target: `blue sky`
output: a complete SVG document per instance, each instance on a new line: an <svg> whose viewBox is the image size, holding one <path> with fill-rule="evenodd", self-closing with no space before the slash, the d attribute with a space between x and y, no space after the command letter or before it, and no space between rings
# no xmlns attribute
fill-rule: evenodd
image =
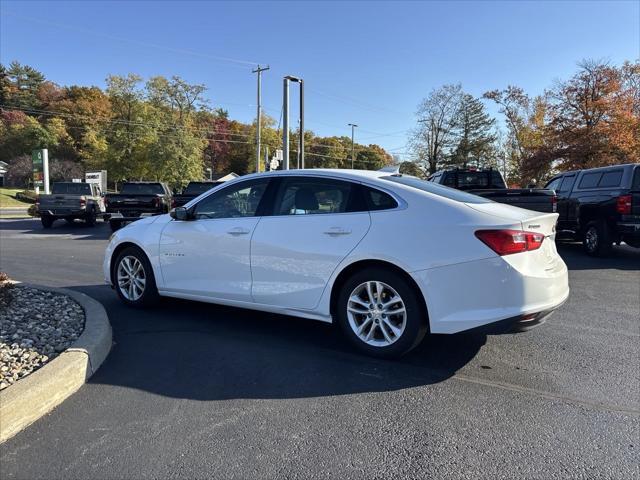
<svg viewBox="0 0 640 480"><path fill-rule="evenodd" d="M350 135L349 123L357 123L356 139L362 143L377 143L399 155L406 152L406 130L414 127L416 105L433 88L443 84L461 82L465 90L477 96L487 90L517 84L533 95L540 93L556 79L568 78L576 69L576 63L583 58L605 58L615 64L640 58L640 2L550 2L209 2L144 1L140 2L70 2L0 1L0 60L4 63L16 60L36 67L57 84L103 85L107 74L180 75L189 82L206 84L212 105L228 109L232 118L250 122L255 116L255 75L251 75L252 61L272 66L263 76L263 103L267 113L278 120L282 102L282 77L287 74L304 77L306 90L306 126L321 135ZM292 123L298 105L292 102ZM292 100L298 94L292 87Z"/></svg>

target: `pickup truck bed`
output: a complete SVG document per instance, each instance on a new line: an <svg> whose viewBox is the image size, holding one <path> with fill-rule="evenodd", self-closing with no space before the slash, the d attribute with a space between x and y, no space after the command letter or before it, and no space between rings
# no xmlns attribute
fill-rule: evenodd
<svg viewBox="0 0 640 480"><path fill-rule="evenodd" d="M167 186L159 182L129 182L122 185L121 193L115 194L110 194L105 198L106 210L105 218L109 221L111 228L115 231L125 224L139 219L146 216L157 215L169 212L171 201L171 194Z"/></svg>
<svg viewBox="0 0 640 480"><path fill-rule="evenodd" d="M531 188L521 189L509 189L499 171L492 169L479 170L475 169L463 169L458 168L435 172L428 180L450 187L465 191L497 202L544 213L556 213L557 199L554 191L550 189L535 189Z"/></svg>

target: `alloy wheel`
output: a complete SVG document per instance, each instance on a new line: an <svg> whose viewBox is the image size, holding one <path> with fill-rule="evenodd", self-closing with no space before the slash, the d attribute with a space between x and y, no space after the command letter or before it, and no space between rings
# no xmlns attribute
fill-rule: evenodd
<svg viewBox="0 0 640 480"><path fill-rule="evenodd" d="M402 335L405 329L407 321L407 314L404 302L396 290L386 283L378 281L368 281L359 285L354 289L349 297L347 305L347 316L350 327L359 339L368 345L379 347L386 347L397 341Z"/></svg>
<svg viewBox="0 0 640 480"><path fill-rule="evenodd" d="M136 301L140 299L144 293L146 282L146 277L144 268L140 260L134 256L124 256L118 265L117 276L118 287L123 296L130 301Z"/></svg>

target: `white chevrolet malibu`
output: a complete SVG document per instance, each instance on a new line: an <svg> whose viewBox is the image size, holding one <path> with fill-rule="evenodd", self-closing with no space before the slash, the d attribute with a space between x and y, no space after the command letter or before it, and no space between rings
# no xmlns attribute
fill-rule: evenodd
<svg viewBox="0 0 640 480"><path fill-rule="evenodd" d="M105 252L104 275L123 302L132 306L149 306L163 296L215 303L338 323L351 342L359 349L375 356L390 357L402 355L417 345L427 333L453 333L497 323L528 327L539 323L567 299L569 292L567 268L554 247L556 214L543 214L494 202L410 176L380 172L318 169L284 171L250 175L222 184L168 214L142 219L114 233Z"/></svg>

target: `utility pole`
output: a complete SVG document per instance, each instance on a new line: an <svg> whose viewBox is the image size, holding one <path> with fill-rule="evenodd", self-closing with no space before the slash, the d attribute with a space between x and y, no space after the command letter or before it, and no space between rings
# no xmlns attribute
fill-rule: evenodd
<svg viewBox="0 0 640 480"><path fill-rule="evenodd" d="M262 111L261 102L261 75L263 71L269 70L270 66L263 67L261 68L259 64L256 70L252 70L252 73L257 73L257 119L256 142L256 173L260 172L261 143L261 109Z"/></svg>
<svg viewBox="0 0 640 480"><path fill-rule="evenodd" d="M352 169L354 169L355 152L354 143L354 128L358 127L358 125L356 124L349 123L348 126L351 126L352 134L351 133L352 149L351 168Z"/></svg>

